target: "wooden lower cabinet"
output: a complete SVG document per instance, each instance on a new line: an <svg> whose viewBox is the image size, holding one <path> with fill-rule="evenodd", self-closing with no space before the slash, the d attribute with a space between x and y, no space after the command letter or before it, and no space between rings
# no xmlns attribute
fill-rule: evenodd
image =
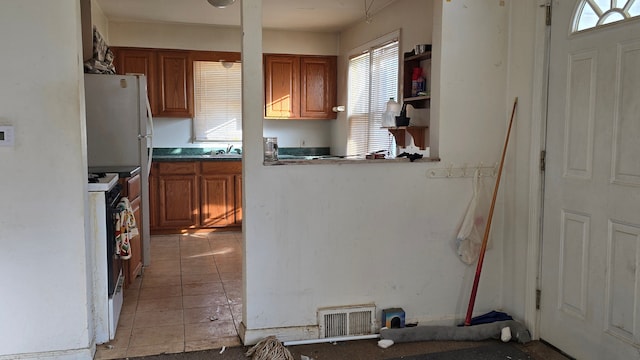
<svg viewBox="0 0 640 360"><path fill-rule="evenodd" d="M228 226L235 223L235 214L234 192L233 190L234 184L232 175L202 175L201 178L201 225L204 227L213 227Z"/></svg>
<svg viewBox="0 0 640 360"><path fill-rule="evenodd" d="M242 221L241 172L242 166L241 162L210 161L200 162L161 162L153 164L150 179L150 220L152 233L158 233L181 232L200 229L236 227L240 226Z"/></svg>
<svg viewBox="0 0 640 360"><path fill-rule="evenodd" d="M235 216L234 223L241 226L243 217L242 206L242 175L234 175L235 189Z"/></svg>
<svg viewBox="0 0 640 360"><path fill-rule="evenodd" d="M161 175L159 178L159 210L158 227L180 228L180 229L197 227L199 225L198 196L198 192L197 179L196 175Z"/></svg>

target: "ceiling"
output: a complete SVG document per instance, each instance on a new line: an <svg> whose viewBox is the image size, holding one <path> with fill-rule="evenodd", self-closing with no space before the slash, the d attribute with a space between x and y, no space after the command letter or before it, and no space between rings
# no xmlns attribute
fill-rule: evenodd
<svg viewBox="0 0 640 360"><path fill-rule="evenodd" d="M365 21L365 6L372 16L379 11L396 0L263 0L263 27L270 29L328 32L337 32L359 21ZM240 26L240 0L224 9L212 7L206 0L96 0L108 20L125 21L160 22L218 25L218 26Z"/></svg>

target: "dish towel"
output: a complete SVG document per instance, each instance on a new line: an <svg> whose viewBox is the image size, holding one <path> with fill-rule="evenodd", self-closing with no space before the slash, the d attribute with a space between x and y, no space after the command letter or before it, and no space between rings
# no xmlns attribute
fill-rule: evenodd
<svg viewBox="0 0 640 360"><path fill-rule="evenodd" d="M116 216L116 229L115 233L116 243L116 250L121 259L127 260L131 258L131 244L130 246L131 239L139 234L134 214L129 201L128 197L122 197L116 208L117 209Z"/></svg>

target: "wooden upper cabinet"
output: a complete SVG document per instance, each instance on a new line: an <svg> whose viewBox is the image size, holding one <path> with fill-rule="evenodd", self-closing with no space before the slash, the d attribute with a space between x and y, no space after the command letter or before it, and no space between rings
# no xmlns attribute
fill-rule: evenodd
<svg viewBox="0 0 640 360"><path fill-rule="evenodd" d="M265 113L265 117L288 118L294 118L299 117L300 111L299 93L300 89L300 82L299 80L300 68L299 56L277 55L265 55L264 61L265 73L265 104L266 108Z"/></svg>
<svg viewBox="0 0 640 360"><path fill-rule="evenodd" d="M147 75L147 92L153 115L163 117L193 117L193 76L192 63L189 57L190 51L148 49L140 48L111 47L115 57L114 61L117 74L138 73Z"/></svg>
<svg viewBox="0 0 640 360"><path fill-rule="evenodd" d="M264 56L265 79L265 117L269 118L292 119L334 119L335 115L332 110L336 100L336 56L328 56L273 55L269 54Z"/></svg>
<svg viewBox="0 0 640 360"><path fill-rule="evenodd" d="M336 57L313 57L305 56L300 58L301 78L301 101L300 118L312 118L325 119L336 118L332 110L336 102Z"/></svg>
<svg viewBox="0 0 640 360"><path fill-rule="evenodd" d="M147 78L147 95L149 99L153 115L157 115L156 88L157 70L155 52L150 49L136 49L111 47L114 54L114 63L117 73L122 75L131 73L136 74L144 74Z"/></svg>
<svg viewBox="0 0 640 360"><path fill-rule="evenodd" d="M193 72L188 51L157 51L157 55L159 71L158 87L159 91L158 98L158 111L157 116L178 117L192 117L193 113Z"/></svg>

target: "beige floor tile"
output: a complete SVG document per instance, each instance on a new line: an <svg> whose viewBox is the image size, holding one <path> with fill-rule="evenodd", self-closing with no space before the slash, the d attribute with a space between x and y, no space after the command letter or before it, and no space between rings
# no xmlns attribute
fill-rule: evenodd
<svg viewBox="0 0 640 360"><path fill-rule="evenodd" d="M223 285L221 281L211 281L213 282L195 283L190 283L182 285L182 292L184 296L200 295L207 294L223 295L225 292Z"/></svg>
<svg viewBox="0 0 640 360"><path fill-rule="evenodd" d="M242 291L243 289L243 282L240 278L240 280L234 280L224 279L222 280L225 291Z"/></svg>
<svg viewBox="0 0 640 360"><path fill-rule="evenodd" d="M136 290L140 288L142 280L142 276L139 275L133 280L131 284L129 284L125 290L125 291L130 290Z"/></svg>
<svg viewBox="0 0 640 360"><path fill-rule="evenodd" d="M181 259L192 259L190 258L196 259L194 258L209 257L213 255L215 255L214 254L211 249L207 248L208 249L198 249L188 248L184 249L183 247L180 252Z"/></svg>
<svg viewBox="0 0 640 360"><path fill-rule="evenodd" d="M241 322L242 306L242 233L201 233L184 235L152 236L152 262L125 292L125 304L112 349L97 347L96 359L113 359L200 350L242 345L236 329ZM221 269L224 276L217 274Z"/></svg>
<svg viewBox="0 0 640 360"><path fill-rule="evenodd" d="M132 326L127 327L121 326L120 322L116 331L115 338L106 344L107 345L113 349L128 348L132 332Z"/></svg>
<svg viewBox="0 0 640 360"><path fill-rule="evenodd" d="M180 269L181 265L179 260L166 260L164 261L157 261L152 263L149 267L145 269L145 276L157 276L176 275L180 273Z"/></svg>
<svg viewBox="0 0 640 360"><path fill-rule="evenodd" d="M179 325L160 326L145 328L138 328L132 334L129 346L130 348L147 346L152 345L162 345L180 343L184 344L185 334L185 330L184 325ZM127 356L130 356L129 352Z"/></svg>
<svg viewBox="0 0 640 360"><path fill-rule="evenodd" d="M185 351L189 352L192 351L198 351L214 349L222 349L222 347L234 347L242 345L240 338L237 336L231 336L229 337L224 337L212 339L205 340L187 341L185 344ZM224 357L224 353L219 356Z"/></svg>
<svg viewBox="0 0 640 360"><path fill-rule="evenodd" d="M183 274L182 277L182 283L183 285L188 284L205 283L214 282L219 282L220 278L217 273L215 274Z"/></svg>
<svg viewBox="0 0 640 360"><path fill-rule="evenodd" d="M136 311L138 303L137 299L133 298L128 300L123 301L123 305L121 309L121 316L124 314L132 314Z"/></svg>
<svg viewBox="0 0 640 360"><path fill-rule="evenodd" d="M224 283L232 281L235 281L242 280L242 273L240 272L220 272L219 275L223 282Z"/></svg>
<svg viewBox="0 0 640 360"><path fill-rule="evenodd" d="M189 324L185 324L185 341L187 342L201 340L210 340L218 338L236 336L237 334L233 321L218 321L216 322Z"/></svg>
<svg viewBox="0 0 640 360"><path fill-rule="evenodd" d="M205 256L190 258L186 258L181 260L181 267L187 266L191 266L210 265L215 264L214 256L212 255L205 255Z"/></svg>
<svg viewBox="0 0 640 360"><path fill-rule="evenodd" d="M180 254L179 247L174 248L176 249L171 248L167 248L151 249L151 265L158 261L163 261L180 260Z"/></svg>
<svg viewBox="0 0 640 360"><path fill-rule="evenodd" d="M119 317L118 326L116 334L120 331L120 328L127 328L129 329L133 327L133 323L135 315L135 312L125 313L121 313Z"/></svg>
<svg viewBox="0 0 640 360"><path fill-rule="evenodd" d="M145 274L142 284L142 289L149 287L181 285L182 283L181 275L177 274L169 276L161 276L151 275Z"/></svg>
<svg viewBox="0 0 640 360"><path fill-rule="evenodd" d="M233 320L230 308L226 305L221 305L213 307L201 308L184 309L184 324L207 323L214 323L221 321L229 321ZM212 318L217 320L211 320Z"/></svg>
<svg viewBox="0 0 640 360"><path fill-rule="evenodd" d="M216 296L209 294L203 295L183 296L183 305L184 309L199 308L211 307L215 307L219 305L227 305L227 300L226 296Z"/></svg>
<svg viewBox="0 0 640 360"><path fill-rule="evenodd" d="M242 299L243 299L241 291L231 290L233 291L226 291L225 293L227 298L230 305L237 304L242 304Z"/></svg>
<svg viewBox="0 0 640 360"><path fill-rule="evenodd" d="M107 345L98 345L96 349L96 354L95 352L94 360L103 360L120 359L125 358L127 353L128 347L118 348L107 348Z"/></svg>
<svg viewBox="0 0 640 360"><path fill-rule="evenodd" d="M148 356L162 354L171 354L180 353L184 352L185 346L184 341L169 343L161 344L157 344L146 346L138 346L129 348L126 355L128 359L130 357L135 357Z"/></svg>
<svg viewBox="0 0 640 360"><path fill-rule="evenodd" d="M171 297L167 298L155 299L140 300L137 309L137 313L142 312L156 312L174 310L181 310L183 301L182 297L178 296L176 297Z"/></svg>
<svg viewBox="0 0 640 360"><path fill-rule="evenodd" d="M173 310L154 312L136 312L135 319L133 325L133 332L135 332L140 328L161 326L178 325L183 325L183 310L181 309L179 310Z"/></svg>
<svg viewBox="0 0 640 360"><path fill-rule="evenodd" d="M179 285L172 285L170 286L146 287L140 291L139 300L157 299L171 297L182 296L182 287Z"/></svg>
<svg viewBox="0 0 640 360"><path fill-rule="evenodd" d="M217 269L215 265L216 264L211 263L211 264L186 265L182 266L181 272L183 275L188 274L186 275L193 274L217 274Z"/></svg>

